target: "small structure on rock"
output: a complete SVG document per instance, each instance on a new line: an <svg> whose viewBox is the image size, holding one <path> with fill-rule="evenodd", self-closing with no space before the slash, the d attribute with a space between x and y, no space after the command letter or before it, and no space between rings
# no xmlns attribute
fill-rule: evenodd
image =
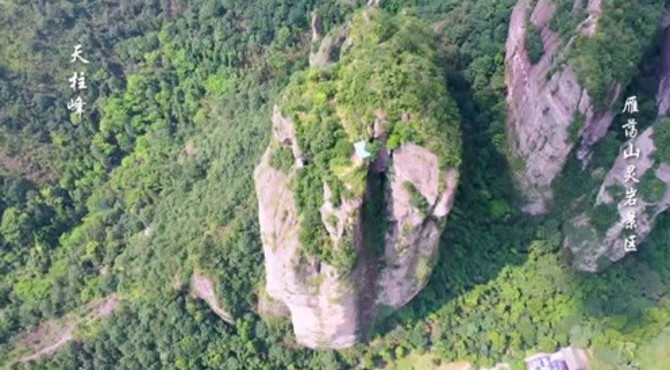
<svg viewBox="0 0 670 370"><path fill-rule="evenodd" d="M366 150L366 142L363 140L359 141L354 144L356 155L360 160L364 160L370 157L371 153L370 152Z"/></svg>

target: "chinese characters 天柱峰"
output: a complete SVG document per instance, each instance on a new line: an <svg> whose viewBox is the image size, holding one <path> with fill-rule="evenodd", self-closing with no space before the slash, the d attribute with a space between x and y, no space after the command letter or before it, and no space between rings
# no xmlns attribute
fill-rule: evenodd
<svg viewBox="0 0 670 370"><path fill-rule="evenodd" d="M628 113L629 116L626 123L622 125L627 142L624 147L623 152L624 160L628 161L624 175L623 180L626 189L625 198L621 205L626 208L623 214L623 227L625 231L624 238L624 251L629 252L636 251L637 212L634 208L637 204L637 190L636 185L639 181L636 172L637 168L635 164L630 162L640 157L640 149L635 146L635 140L638 135L637 123L634 115L639 112L638 107L637 96L631 96L626 99L622 113Z"/></svg>
<svg viewBox="0 0 670 370"><path fill-rule="evenodd" d="M73 91L78 92L87 88L85 77L85 73L81 71L79 72L75 71L69 79L70 87ZM67 108L80 119L84 111L84 107L86 104L79 93L76 98L71 98L67 104ZM90 63L82 55L82 46L78 44L74 46L74 51L70 56L70 63L75 63L77 62L85 64Z"/></svg>

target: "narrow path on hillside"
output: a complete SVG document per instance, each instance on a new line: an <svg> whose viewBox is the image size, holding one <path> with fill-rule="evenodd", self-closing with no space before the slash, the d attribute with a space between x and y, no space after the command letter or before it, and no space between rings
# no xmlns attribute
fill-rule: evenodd
<svg viewBox="0 0 670 370"><path fill-rule="evenodd" d="M68 342L74 339L74 332L78 325L81 323L93 320L99 320L112 314L120 302L118 294L114 293L104 298L88 303L84 308L84 313L78 316L74 313L69 314L60 319L49 321L41 325L31 332L24 334L18 336L15 341L15 346L23 355L19 358L18 362L23 363L35 360L43 356L46 356L54 353Z"/></svg>

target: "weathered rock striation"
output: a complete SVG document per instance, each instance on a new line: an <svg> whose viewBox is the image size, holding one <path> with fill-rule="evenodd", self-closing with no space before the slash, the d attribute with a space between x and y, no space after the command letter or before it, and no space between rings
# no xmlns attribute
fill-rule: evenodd
<svg viewBox="0 0 670 370"><path fill-rule="evenodd" d="M393 163L389 171L390 185L387 196L389 200L387 210L390 225L384 250L385 260L389 266L383 269L380 278L380 288L378 302L390 307L399 308L408 302L426 283L431 270L431 263L436 257L438 242L441 232L439 221L448 214L452 206L457 183L457 173L455 168L443 173L438 169L438 157L425 148L409 143L395 150L393 154ZM427 200L426 209L422 209L413 204L410 186L415 188L418 193ZM444 190L440 191L440 182L445 184Z"/></svg>
<svg viewBox="0 0 670 370"><path fill-rule="evenodd" d="M520 0L514 8L511 18L508 39L506 45L506 74L508 114L508 137L511 162L518 185L527 199L524 210L532 214L544 214L552 198L551 183L560 173L574 148L579 144L577 156L585 162L589 159L590 147L604 136L614 117L612 112L596 112L588 91L580 85L574 69L564 59L574 40L563 41L560 35L549 29L549 23L557 7L551 0L540 0L531 8L531 0ZM541 33L543 53L538 62L533 64L529 58L526 35L530 26ZM594 34L600 12L599 1L588 1L588 18L575 31L587 36ZM619 83L612 83L610 98L612 102L618 97L620 88Z"/></svg>
<svg viewBox="0 0 670 370"><path fill-rule="evenodd" d="M344 36L341 29L334 31L342 43L341 54L314 64L309 70L294 76L272 116L272 136L268 147L254 173L266 273L266 294L275 301L288 307L298 343L311 348L346 348L365 338L379 306L398 308L410 301L426 284L438 252L439 238L456 193L460 155L460 138L456 108L449 98L434 62L432 35L416 22L390 16L377 9L366 9L354 16ZM407 48L406 35L411 33L420 44L406 52L416 54L400 62L395 58ZM417 81L422 84L416 93L426 93L437 105L406 91ZM367 146L370 158L354 150L354 142ZM390 25L381 38L377 22ZM383 94L376 86L390 87ZM332 40L332 33L323 40Z"/></svg>

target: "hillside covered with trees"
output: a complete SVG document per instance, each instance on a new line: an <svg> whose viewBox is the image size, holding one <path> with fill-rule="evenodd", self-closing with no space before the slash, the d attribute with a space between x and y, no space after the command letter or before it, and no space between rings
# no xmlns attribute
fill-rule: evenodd
<svg viewBox="0 0 670 370"><path fill-rule="evenodd" d="M436 362L468 361L481 367L503 362L522 369L525 356L570 345L591 349L593 369L662 369L668 363L670 315L670 214L664 213L639 251L593 275L573 270L569 254L562 246L562 229L575 193L594 192L599 185L571 159L554 185L555 203L548 214L536 217L521 212L507 157L505 47L514 0L386 0L366 2L354 0L239 0L43 1L9 0L0 2L0 236L0 365L20 369L118 368L123 369L313 369L384 368L412 356L434 356ZM396 311L380 312L368 340L349 349L313 351L297 345L288 320L267 317L260 306L265 277L253 172L270 140L272 108L295 89L327 89L335 76L309 74L309 54L318 47L313 32L323 35L347 22L365 6L378 6L390 17L401 13L436 34L431 53L447 80L435 89L439 95L449 94L457 104L442 115L458 114L462 141L443 148L444 162L460 167L459 188L440 241L440 252L428 284L408 305ZM660 37L645 23L643 30L651 46L611 71L614 61L598 60L597 50L612 50L609 39L578 40L574 55L580 75L602 100L611 75L624 80L623 91L639 94L642 115L655 116L653 64L660 58ZM362 69L369 63L407 68L426 85L433 84L420 62L394 60L394 55L355 55ZM212 279L215 299L233 320L224 320L193 292L193 273ZM623 139L615 126L593 150L594 162L611 164ZM356 110L357 102L374 99L353 88L339 92L348 118L371 113ZM366 84L364 69L338 70L336 83ZM640 25L616 11L607 21L605 29L637 29ZM85 72L87 88L74 93L68 80L74 72ZM68 102L79 94L87 104L80 118L67 109ZM81 45L88 64L70 63L75 45ZM397 107L422 109L393 93ZM71 338L40 356L30 356L65 337ZM433 131L416 133L430 144ZM411 96L424 96L434 92L420 90ZM396 130L399 142L409 133ZM667 136L667 120L658 129ZM607 8L621 1L602 1ZM322 90L307 95L315 101ZM558 15L570 19L561 6ZM28 340L37 333L38 345Z"/></svg>

